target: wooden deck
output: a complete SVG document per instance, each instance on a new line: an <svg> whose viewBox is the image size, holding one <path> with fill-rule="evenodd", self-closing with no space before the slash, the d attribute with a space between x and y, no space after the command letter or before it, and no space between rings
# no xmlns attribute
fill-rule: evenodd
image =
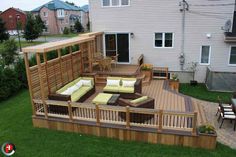
<svg viewBox="0 0 236 157"><path fill-rule="evenodd" d="M187 112L194 112L194 111L198 113L198 117L197 122L198 125L203 124L207 122L205 114L202 107L196 100L192 100L191 97L186 96L171 90L168 87L168 81L162 80L152 80L150 84L151 85L143 86L142 94L151 97L155 99L155 109L160 109L168 111ZM98 93L102 92L102 90L104 86L97 86L96 89L96 93L93 95L88 99L87 99L85 103L91 103L91 102L95 97Z"/></svg>

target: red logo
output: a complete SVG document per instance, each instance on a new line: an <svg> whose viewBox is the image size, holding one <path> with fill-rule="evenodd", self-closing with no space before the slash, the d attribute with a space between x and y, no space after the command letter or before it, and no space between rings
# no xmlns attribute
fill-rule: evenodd
<svg viewBox="0 0 236 157"><path fill-rule="evenodd" d="M9 142L7 142L3 144L2 147L2 151L4 155L8 156L12 156L15 152L16 149L14 144Z"/></svg>

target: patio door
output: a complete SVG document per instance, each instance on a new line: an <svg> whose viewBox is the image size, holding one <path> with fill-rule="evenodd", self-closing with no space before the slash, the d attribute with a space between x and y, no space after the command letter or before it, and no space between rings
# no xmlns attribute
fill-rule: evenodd
<svg viewBox="0 0 236 157"><path fill-rule="evenodd" d="M118 54L118 62L121 63L129 63L129 34L127 33L113 33L111 34L105 34L105 50L106 56L114 56Z"/></svg>

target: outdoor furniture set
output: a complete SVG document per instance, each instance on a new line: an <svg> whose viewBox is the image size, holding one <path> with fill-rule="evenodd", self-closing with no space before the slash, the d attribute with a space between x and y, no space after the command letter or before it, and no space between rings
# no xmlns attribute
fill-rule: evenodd
<svg viewBox="0 0 236 157"><path fill-rule="evenodd" d="M223 105L222 101L218 96L219 106L217 110L216 117L218 114L219 112L218 122L219 122L221 118L222 120L222 121L220 125L220 129L221 128L224 122L224 120L230 120L231 122L234 121L234 132L236 128L236 91L233 95L232 99L231 97L231 102L227 103L229 104Z"/></svg>
<svg viewBox="0 0 236 157"><path fill-rule="evenodd" d="M93 104L100 105L127 106L138 108L147 108L154 109L154 99L147 96L142 95L142 81L135 78L107 77L107 81L106 85L103 89L103 93L98 93L96 97L92 101ZM52 94L49 94L48 98L51 100L65 101L78 102L83 102L95 93L95 85L94 78L90 77L80 77L67 84ZM130 113L130 122L142 122L153 118L153 115L138 114ZM50 106L49 104L48 110L53 113L68 114L67 107L63 106ZM126 119L125 114L120 112L119 115L122 119Z"/></svg>

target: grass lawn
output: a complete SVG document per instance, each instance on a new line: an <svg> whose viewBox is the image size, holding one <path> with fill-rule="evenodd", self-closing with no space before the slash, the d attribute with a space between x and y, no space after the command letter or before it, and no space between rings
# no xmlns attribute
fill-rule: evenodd
<svg viewBox="0 0 236 157"><path fill-rule="evenodd" d="M72 33L69 33L71 34L60 34L50 35L46 35L47 38L54 37L75 37L79 35L75 33L76 34ZM40 37L44 37L46 36L42 36Z"/></svg>
<svg viewBox="0 0 236 157"><path fill-rule="evenodd" d="M1 144L7 141L13 142L16 146L16 154L13 156L20 157L58 157L72 157L79 156L83 157L90 156L104 157L113 156L122 157L120 156L137 157L141 156L146 157L155 157L159 156L164 157L171 157L175 156L188 157L220 157L224 156L231 157L235 157L236 151L228 147L221 144L217 144L217 150L211 151L200 149L186 148L174 146L159 145L136 142L125 142L112 139L95 137L96 136L80 135L80 134L57 131L46 129L33 128L31 118L31 106L28 91L24 90L17 95L6 101L0 103L0 144Z"/></svg>
<svg viewBox="0 0 236 157"><path fill-rule="evenodd" d="M179 91L184 94L187 95L200 99L213 102L217 102L217 97L220 96L220 97L225 103L229 102L231 97L232 97L232 93L222 92L216 92L208 91L205 85L206 84L199 84L196 86L190 86L190 84L181 84L180 87Z"/></svg>
<svg viewBox="0 0 236 157"><path fill-rule="evenodd" d="M37 41L29 42L25 41L21 41L21 43L22 49L24 47L37 45L40 44L44 43L45 42ZM19 48L19 44L18 39L15 39L16 43L17 43L17 47ZM0 44L0 49L4 48L3 47L3 45L1 42Z"/></svg>

